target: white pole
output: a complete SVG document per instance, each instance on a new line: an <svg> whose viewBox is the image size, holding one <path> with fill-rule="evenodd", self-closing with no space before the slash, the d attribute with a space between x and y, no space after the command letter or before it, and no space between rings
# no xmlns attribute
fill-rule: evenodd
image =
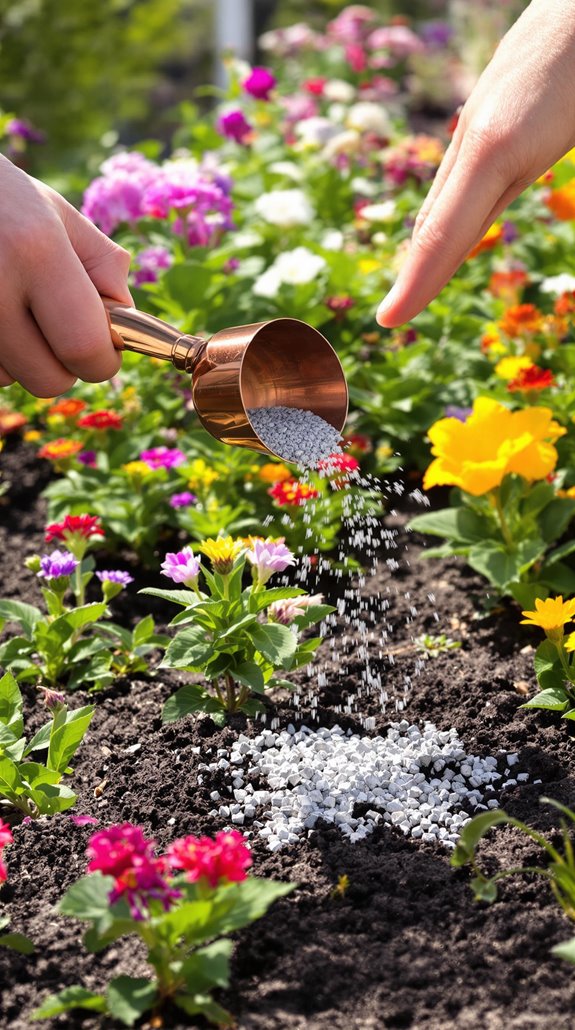
<svg viewBox="0 0 575 1030"><path fill-rule="evenodd" d="M230 50L237 56L246 60L251 60L253 49L253 0L214 0L215 12L215 77L218 85L225 85L226 74L221 61L221 56L224 51Z"/></svg>

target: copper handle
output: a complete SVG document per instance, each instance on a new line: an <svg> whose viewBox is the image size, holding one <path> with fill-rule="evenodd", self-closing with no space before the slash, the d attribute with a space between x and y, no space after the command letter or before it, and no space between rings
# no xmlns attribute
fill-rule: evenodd
<svg viewBox="0 0 575 1030"><path fill-rule="evenodd" d="M181 333L178 329L154 316L131 307L119 305L114 301L103 298L110 324L112 340L118 350L126 349L152 357L171 361L177 369L191 373L201 356L207 342L203 338Z"/></svg>

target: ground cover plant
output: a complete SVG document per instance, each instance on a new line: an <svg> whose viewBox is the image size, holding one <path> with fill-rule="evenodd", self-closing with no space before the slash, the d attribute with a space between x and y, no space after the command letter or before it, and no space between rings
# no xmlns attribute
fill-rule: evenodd
<svg viewBox="0 0 575 1030"><path fill-rule="evenodd" d="M0 659L0 853L0 970L2 1019L18 1030L49 1018L54 1026L204 1026L206 1021L246 1028L363 1028L570 1027L575 994L566 941L572 916L572 764L574 561L573 393L575 290L575 157L572 152L522 195L489 231L442 294L409 327L376 331L373 312L400 265L417 211L447 145L462 90L455 24L393 22L373 8L354 4L321 25L284 27L265 34L255 66L228 57L228 86L182 104L170 142L121 145L113 137L70 183L70 193L88 217L134 253L132 284L136 305L185 331L207 336L227 326L290 315L324 332L343 361L351 402L340 451L318 470L215 442L197 424L188 378L164 363L129 354L112 383L78 385L64 397L36 400L14 385L2 393L0 539L3 548ZM4 142L41 163L41 143L7 117ZM437 117L417 120L426 95ZM557 843L556 808L568 820ZM78 919L89 926L80 948Z"/></svg>

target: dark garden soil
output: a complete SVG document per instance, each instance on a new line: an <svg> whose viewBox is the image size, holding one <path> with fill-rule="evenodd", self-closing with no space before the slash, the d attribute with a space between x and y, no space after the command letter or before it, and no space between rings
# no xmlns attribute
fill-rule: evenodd
<svg viewBox="0 0 575 1030"><path fill-rule="evenodd" d="M298 883L298 888L237 939L231 987L220 1000L235 1013L240 1030L379 1030L384 1027L423 1030L566 1030L575 1026L575 976L571 967L550 955L550 948L574 933L545 883L525 877L504 881L498 901L490 907L474 902L467 872L451 869L447 850L405 838L399 830L380 825L362 843L348 843L335 828L319 825L308 840L272 855L257 838L253 845L255 873ZM400 567L394 571L382 562L380 574L366 583L366 594L387 596L393 664L385 657L379 664L391 703L383 716L375 701L345 717L335 711L356 688L361 664L352 656L345 671L325 657L327 685L319 690L318 723L364 732L360 715L375 715L377 734L402 716L416 724L429 719L441 729L456 728L468 752L479 755L515 752L530 781L504 791L499 800L510 813L546 831L557 825L551 809L538 803L541 794L574 804L573 743L567 726L546 715L518 710L527 693L533 692L532 649L539 637L518 624L518 612L510 607L481 618L482 583L456 560L422 561L420 544L403 530L407 505L385 521L398 527ZM198 767L208 754L231 744L240 725L220 731L208 717L190 718L169 726L160 724L160 707L180 679L160 672L156 677L120 683L94 697L98 707L89 735L77 755L73 785L80 795L74 812L93 815L106 825L127 820L138 823L164 847L176 836L222 829L221 822L210 815L215 780L198 781ZM29 1028L29 1012L49 993L75 982L97 991L118 971L141 976L144 963L131 942L121 941L101 956L89 956L82 947L80 923L57 915L52 907L85 867L84 847L94 827L79 827L66 815L14 827L14 843L5 853L10 875L0 894L1 907L11 915L11 930L24 932L38 944L36 954L28 958L0 948L0 1025L14 1030ZM11 446L3 456L4 474L13 484L1 507L2 597L37 600L36 579L21 567L24 557L42 548L45 508L38 494L49 473L20 447ZM489 868L533 861L538 851L513 829L495 830L481 850ZM462 647L425 660L415 653L413 637L425 632L461 639ZM136 588L152 581L140 572L117 614L125 621L150 609L152 599L136 596ZM278 698L272 709L282 727L301 718L288 698ZM95 1023L80 1013L51 1021L54 1027L87 1027ZM393 698L403 698L405 677L413 679L403 715L397 717ZM343 873L350 878L344 897L334 897L332 891ZM30 689L30 727L41 720ZM168 1015L164 1025L173 1029L192 1024ZM135 560L124 554L115 565L137 570ZM170 614L157 602L153 612L161 624ZM241 723L244 733L257 733L259 726Z"/></svg>

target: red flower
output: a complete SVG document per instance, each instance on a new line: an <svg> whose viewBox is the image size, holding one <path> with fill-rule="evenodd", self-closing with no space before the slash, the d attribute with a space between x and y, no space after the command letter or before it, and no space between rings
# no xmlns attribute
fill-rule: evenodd
<svg viewBox="0 0 575 1030"><path fill-rule="evenodd" d="M47 526L45 530L45 542L59 541L68 542L70 534L87 539L96 536L104 537L105 534L99 516L92 516L88 514L83 514L79 515L68 515L59 523L54 523Z"/></svg>
<svg viewBox="0 0 575 1030"><path fill-rule="evenodd" d="M0 408L0 436L6 435L19 429L23 426L27 424L28 419L23 415L6 408Z"/></svg>
<svg viewBox="0 0 575 1030"><path fill-rule="evenodd" d="M38 456L47 459L57 461L70 458L82 450L84 445L79 441L75 441L70 439L60 438L49 442L42 447L38 452Z"/></svg>
<svg viewBox="0 0 575 1030"><path fill-rule="evenodd" d="M191 883L205 878L213 889L222 881L239 882L246 879L246 870L252 863L252 858L244 837L237 831L233 830L228 832L222 831L217 833L214 839L206 836L199 838L192 835L177 840L168 848L167 857L172 868L181 869L186 872L186 877Z"/></svg>
<svg viewBox="0 0 575 1030"><path fill-rule="evenodd" d="M276 502L280 506L300 506L304 504L309 500L318 496L318 491L314 488L307 484L299 482L296 478L282 482L275 483L267 492Z"/></svg>
<svg viewBox="0 0 575 1030"><path fill-rule="evenodd" d="M83 428L88 428L100 430L105 430L109 429L120 430L123 425L122 419L115 411L103 410L90 413L84 416L78 420L77 426Z"/></svg>
<svg viewBox="0 0 575 1030"><path fill-rule="evenodd" d="M314 77L307 80L303 83L303 89L312 95L321 96L323 95L324 90L327 80L325 77Z"/></svg>
<svg viewBox="0 0 575 1030"><path fill-rule="evenodd" d="M355 301L348 295L335 295L326 298L324 302L327 308L338 316L342 315L348 310L354 307Z"/></svg>
<svg viewBox="0 0 575 1030"><path fill-rule="evenodd" d="M343 438L342 445L347 452L355 457L369 453L373 450L373 446L371 440L367 435L357 433L347 435Z"/></svg>
<svg viewBox="0 0 575 1030"><path fill-rule="evenodd" d="M555 314L562 316L575 314L575 291L566 291L555 301L554 308Z"/></svg>
<svg viewBox="0 0 575 1030"><path fill-rule="evenodd" d="M349 454L339 452L331 455L318 463L318 470L324 472L332 481L336 485L342 485L346 480L346 474L357 470L360 466L356 458Z"/></svg>
<svg viewBox="0 0 575 1030"><path fill-rule="evenodd" d="M65 418L72 418L79 414L86 406L86 402L80 399L72 398L62 398L49 408L47 414L50 416L56 415Z"/></svg>
<svg viewBox="0 0 575 1030"><path fill-rule="evenodd" d="M522 391L541 390L546 389L554 385L556 381L551 370L541 368L534 364L520 370L516 378L509 382L507 388L511 392Z"/></svg>

